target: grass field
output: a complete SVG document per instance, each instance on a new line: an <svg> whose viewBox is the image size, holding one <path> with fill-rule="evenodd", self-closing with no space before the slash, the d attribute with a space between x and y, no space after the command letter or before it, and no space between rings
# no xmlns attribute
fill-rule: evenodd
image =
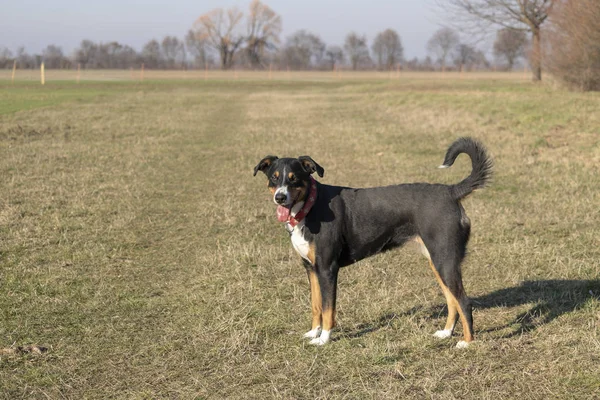
<svg viewBox="0 0 600 400"><path fill-rule="evenodd" d="M600 397L600 95L566 92L514 79L415 76L325 79L305 73L301 79L197 79L123 80L50 81L43 87L29 80L0 80L0 394L4 398L277 398L592 399ZM308 278L279 223L263 176L252 177L252 168L265 154L296 156L309 154L326 169L324 183L362 187L416 181L457 183L471 168L463 155L450 170L437 170L449 143L465 134L482 140L496 160L493 185L468 197L463 203L473 223L469 254L463 267L467 292L473 299L476 342L466 350L454 349L462 329L451 339L437 340L431 334L445 323L445 301L425 259L412 247L373 257L339 272L338 327L329 346L312 348L301 335L311 327ZM42 354L18 349L31 344L47 348Z"/></svg>

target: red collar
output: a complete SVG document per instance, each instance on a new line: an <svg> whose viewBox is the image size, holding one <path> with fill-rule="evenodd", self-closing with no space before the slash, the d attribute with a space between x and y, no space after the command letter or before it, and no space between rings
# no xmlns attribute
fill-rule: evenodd
<svg viewBox="0 0 600 400"><path fill-rule="evenodd" d="M303 206L299 212L293 217L290 215L287 221L293 229L299 222L301 222L304 218L310 211L316 201L317 195L317 187L316 182L312 176L310 176L311 184L309 193L307 198Z"/></svg>

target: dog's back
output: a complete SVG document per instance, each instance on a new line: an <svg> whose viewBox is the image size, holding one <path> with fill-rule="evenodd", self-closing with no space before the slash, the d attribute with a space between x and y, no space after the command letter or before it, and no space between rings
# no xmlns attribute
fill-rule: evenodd
<svg viewBox="0 0 600 400"><path fill-rule="evenodd" d="M269 178L269 186L278 205L278 220L287 223L293 246L303 258L310 282L313 317L312 329L304 335L312 339L311 343L321 345L328 342L331 329L335 326L335 307L338 270L368 256L397 247L412 239L419 243L446 298L448 309L448 318L444 329L436 332L435 337L443 338L451 336L459 316L463 327L464 339L456 346L465 348L473 339L471 303L463 287L461 267L470 233L470 222L460 202L465 196L486 185L491 176L492 162L481 143L469 138L460 138L447 149L442 169L451 166L461 152L471 157L472 169L470 175L457 184L450 185L419 183L361 189L324 185L315 181L310 175L316 172L322 177L325 170L308 156L280 159L274 156L267 156L255 167L254 172L263 171Z"/></svg>

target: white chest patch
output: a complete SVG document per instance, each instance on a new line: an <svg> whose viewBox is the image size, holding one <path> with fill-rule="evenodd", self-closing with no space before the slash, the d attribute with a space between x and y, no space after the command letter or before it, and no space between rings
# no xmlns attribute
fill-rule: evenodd
<svg viewBox="0 0 600 400"><path fill-rule="evenodd" d="M295 226L292 232L291 237L291 241L293 246L295 250L301 257L310 262L308 255L310 247L309 242L305 239L302 231L304 226L304 221L302 221L297 225Z"/></svg>

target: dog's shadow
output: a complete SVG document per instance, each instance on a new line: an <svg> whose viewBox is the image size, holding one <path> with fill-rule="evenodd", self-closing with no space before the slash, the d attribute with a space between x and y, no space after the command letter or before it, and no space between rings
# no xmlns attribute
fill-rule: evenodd
<svg viewBox="0 0 600 400"><path fill-rule="evenodd" d="M393 320L399 317L399 314L393 313L387 313L379 317L377 320L369 322L362 323L354 328L341 328L338 335L331 340L336 341L341 339L356 338L361 337L366 334L376 331L382 328L391 324Z"/></svg>
<svg viewBox="0 0 600 400"><path fill-rule="evenodd" d="M511 318L510 322L481 330L475 330L479 333L486 333L501 332L497 337L508 338L532 331L562 315L576 310L592 299L600 299L600 280L539 280L535 281L524 281L518 286L500 289L485 295L471 298L474 310L528 306L526 311L519 309L518 314ZM355 338L380 329L391 324L393 320L399 317L419 315L428 319L439 319L447 314L446 305L437 305L432 307L417 306L400 313L387 313L373 321L362 324L353 329L342 330L341 336L347 338Z"/></svg>

